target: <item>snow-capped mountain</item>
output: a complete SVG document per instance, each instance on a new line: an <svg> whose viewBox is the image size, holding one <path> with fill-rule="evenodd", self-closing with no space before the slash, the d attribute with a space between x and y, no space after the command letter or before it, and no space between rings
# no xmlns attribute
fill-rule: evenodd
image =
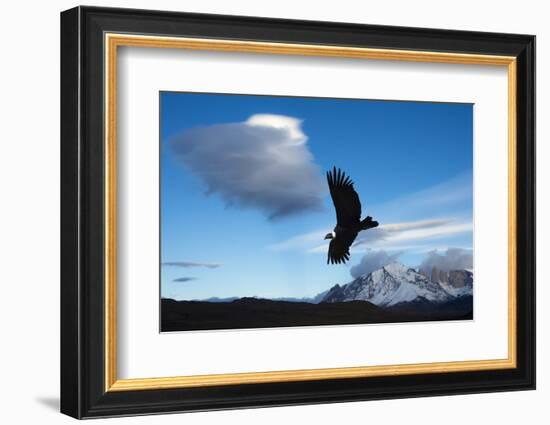
<svg viewBox="0 0 550 425"><path fill-rule="evenodd" d="M472 294L472 273L464 270L451 271L435 282L424 273L395 262L385 266L366 275L361 276L349 283L341 286L337 284L329 290L322 301L330 303L360 300L367 301L382 307L390 307L398 304L419 301L428 301L434 303L443 303L459 297Z"/></svg>

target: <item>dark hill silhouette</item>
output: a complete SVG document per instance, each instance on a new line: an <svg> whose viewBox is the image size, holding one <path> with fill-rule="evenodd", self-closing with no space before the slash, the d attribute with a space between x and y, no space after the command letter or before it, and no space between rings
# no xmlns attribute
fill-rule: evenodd
<svg viewBox="0 0 550 425"><path fill-rule="evenodd" d="M428 303L421 305L410 303L399 304L390 308L381 308L367 301L353 301L317 304L301 302L278 301L254 298L242 298L229 302L179 301L168 299L161 299L161 332L174 331L228 329L261 328L303 326L409 322L413 321L468 320L472 319L472 297L463 297L446 303L434 305Z"/></svg>

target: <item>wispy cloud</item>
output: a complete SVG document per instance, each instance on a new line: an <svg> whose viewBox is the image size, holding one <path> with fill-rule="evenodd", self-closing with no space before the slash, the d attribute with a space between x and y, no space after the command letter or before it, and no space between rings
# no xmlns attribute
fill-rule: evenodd
<svg viewBox="0 0 550 425"><path fill-rule="evenodd" d="M314 158L307 145L307 137L301 129L301 120L288 116L265 114L254 114L245 121L198 127L184 131L171 140L172 151L182 164L203 181L207 188L207 193L218 194L229 207L250 208L262 211L271 219L297 214L308 211L318 211L323 209L323 198L327 191L326 185L319 166L314 162Z"/></svg>
<svg viewBox="0 0 550 425"><path fill-rule="evenodd" d="M452 211L456 214L461 214L471 216L473 197L473 188L472 175L471 170L457 175L452 178L440 183L418 191L410 193L388 201L381 204L369 206L369 214L375 217L389 217L394 219L406 212L407 217L416 218L422 217L435 211Z"/></svg>
<svg viewBox="0 0 550 425"><path fill-rule="evenodd" d="M223 266L219 263L199 262L181 261L177 261L175 262L163 262L162 265L165 266L170 266L186 268L201 267L213 269L216 268Z"/></svg>
<svg viewBox="0 0 550 425"><path fill-rule="evenodd" d="M439 218L437 219L423 220L407 222L383 224L376 228L361 232L358 236L353 246L352 251L365 247L376 249L401 250L425 250L429 247L434 248L430 245L426 245L425 241L431 241L455 235L472 231L472 223L451 218ZM325 253L328 248L328 243L319 243L322 239L327 230L297 236L271 246L271 249L291 251L301 250L310 253Z"/></svg>
<svg viewBox="0 0 550 425"><path fill-rule="evenodd" d="M398 242L439 238L457 234L467 232L472 230L472 222L461 222L454 219L440 219L424 220L412 222L386 224L372 230L360 233L357 238L354 246L369 244L380 241L393 243Z"/></svg>
<svg viewBox="0 0 550 425"><path fill-rule="evenodd" d="M379 227L362 232L358 236L351 251L364 251L365 247L376 249L385 249L389 251L407 251L426 252L434 249L433 241L442 241L446 238L472 231L472 182L471 173L465 172L437 185L397 198L379 205L366 208L367 212L381 223ZM278 251L299 251L311 253L326 253L328 242L322 242L325 234L333 228L334 223L328 223L324 228L295 236L272 245L267 248ZM425 219L435 212L440 212L441 216ZM405 216L408 220L400 221ZM391 218L396 220L388 223Z"/></svg>
<svg viewBox="0 0 550 425"><path fill-rule="evenodd" d="M290 238L281 242L270 245L268 248L275 251L285 251L300 250L304 250L311 246L312 244L317 243L325 236L329 228L328 226L327 228L307 233Z"/></svg>
<svg viewBox="0 0 550 425"><path fill-rule="evenodd" d="M171 281L174 282L183 283L195 280L199 279L195 277L179 277L181 278L176 278Z"/></svg>

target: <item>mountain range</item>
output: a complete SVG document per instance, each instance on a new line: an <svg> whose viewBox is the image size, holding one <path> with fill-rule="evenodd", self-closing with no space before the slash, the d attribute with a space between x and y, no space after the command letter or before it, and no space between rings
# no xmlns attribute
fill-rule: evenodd
<svg viewBox="0 0 550 425"><path fill-rule="evenodd" d="M373 304L382 307L390 307L405 303L418 302L426 302L439 304L451 301L458 298L472 296L473 292L473 272L469 270L456 270L444 271L434 267L429 271L407 267L400 263L394 262L371 272L360 276L348 283L343 285L336 284L331 288L312 297L295 298L289 297L271 298L272 301L299 302L311 303L315 304L356 301L368 301ZM215 302L233 302L241 298L239 297L219 298L215 297L196 301Z"/></svg>
<svg viewBox="0 0 550 425"><path fill-rule="evenodd" d="M336 285L312 298L287 298L265 299L254 297L211 298L204 300L180 301L165 298L161 299L161 332L196 330L259 328L301 326L408 322L452 320L471 320L473 316L473 274L471 270L457 270L443 271L434 267L431 271L409 268L399 263L392 263L359 277L344 285Z"/></svg>
<svg viewBox="0 0 550 425"><path fill-rule="evenodd" d="M368 301L380 307L392 307L400 304L420 301L438 304L448 302L461 297L472 296L473 290L473 273L469 270L454 270L447 272L433 268L429 278L425 272L406 267L402 264L394 262L372 272L358 277L350 283L341 286L337 284L326 293L320 302L328 303L354 301Z"/></svg>

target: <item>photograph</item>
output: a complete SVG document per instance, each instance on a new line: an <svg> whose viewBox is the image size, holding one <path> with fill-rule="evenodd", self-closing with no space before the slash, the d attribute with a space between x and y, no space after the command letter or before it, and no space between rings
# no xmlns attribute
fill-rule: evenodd
<svg viewBox="0 0 550 425"><path fill-rule="evenodd" d="M473 320L475 277L473 258L473 103L412 101L161 91L159 95L160 253L160 332L336 325Z"/></svg>

